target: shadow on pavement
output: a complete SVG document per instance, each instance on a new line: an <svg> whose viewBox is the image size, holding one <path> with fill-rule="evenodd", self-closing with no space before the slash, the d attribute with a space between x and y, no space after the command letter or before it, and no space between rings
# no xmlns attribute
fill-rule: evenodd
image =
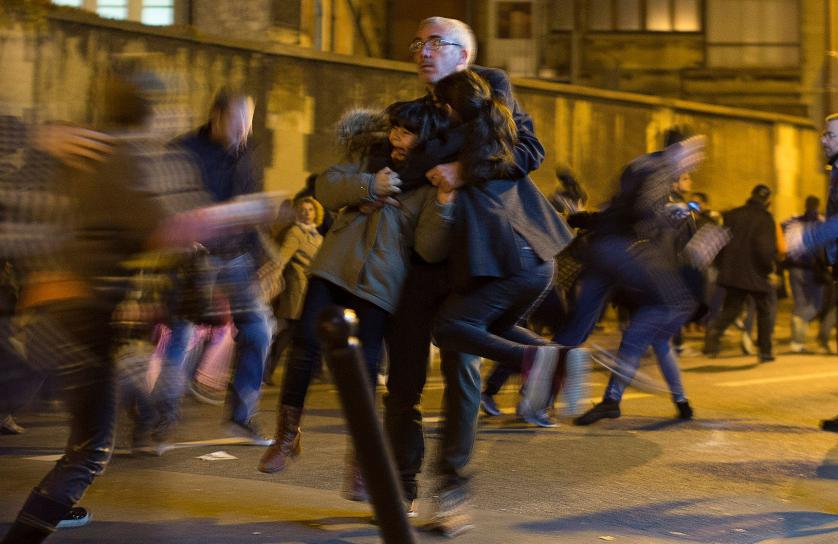
<svg viewBox="0 0 838 544"><path fill-rule="evenodd" d="M833 449L829 451L819 467L817 468L816 473L817 477L823 479L838 480L838 444Z"/></svg>
<svg viewBox="0 0 838 544"><path fill-rule="evenodd" d="M222 524L213 519L189 519L143 523L94 521L85 527L59 530L47 542L64 543L117 542L121 544L147 544L153 542L187 544L229 544L234 542L243 544L294 543L353 544L358 538L378 536L378 529L369 523L369 518L350 517L346 518L330 518L292 522L275 521L239 524ZM0 535L8 530L10 524L1 524Z"/></svg>
<svg viewBox="0 0 838 544"><path fill-rule="evenodd" d="M735 372L743 371L759 367L763 363L755 362L757 363L752 363L740 365L736 365L712 364L692 367L682 368L682 373L712 373ZM739 358L740 356L734 357Z"/></svg>
<svg viewBox="0 0 838 544"><path fill-rule="evenodd" d="M685 542L723 542L727 544L757 544L767 539L780 537L797 538L816 536L824 536L823 542L838 542L838 516L817 512L796 511L735 515L708 512L696 514L691 512L708 501L676 501L674 502L652 504L644 507L607 510L592 515L574 516L551 521L526 523L519 526L522 530L559 535L564 532L595 531L602 534L619 533L625 542L627 531L641 536L683 540Z"/></svg>
<svg viewBox="0 0 838 544"><path fill-rule="evenodd" d="M786 481L791 478L815 478L818 468L817 462L754 461L730 462L714 462L703 461L692 463L681 463L673 464L673 467L693 475L700 474L705 474L711 477L733 482L778 484Z"/></svg>

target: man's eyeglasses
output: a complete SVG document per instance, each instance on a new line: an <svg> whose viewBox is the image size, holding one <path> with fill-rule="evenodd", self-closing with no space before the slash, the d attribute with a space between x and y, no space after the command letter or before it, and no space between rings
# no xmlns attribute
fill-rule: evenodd
<svg viewBox="0 0 838 544"><path fill-rule="evenodd" d="M411 42L408 48L411 53L415 53L423 50L427 46L432 51L437 51L444 46L453 46L462 47L462 45L455 42L452 42L436 36L425 41L417 38Z"/></svg>
<svg viewBox="0 0 838 544"><path fill-rule="evenodd" d="M826 138L831 140L832 139L838 138L838 132L827 131L823 131L825 132L822 132L822 137Z"/></svg>

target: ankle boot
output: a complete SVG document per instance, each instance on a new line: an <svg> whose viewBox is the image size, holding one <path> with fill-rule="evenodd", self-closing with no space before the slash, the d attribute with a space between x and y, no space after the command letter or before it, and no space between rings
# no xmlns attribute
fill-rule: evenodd
<svg viewBox="0 0 838 544"><path fill-rule="evenodd" d="M275 443L267 448L258 465L258 470L265 473L272 473L281 472L285 467L289 458L299 455L301 451L301 431L299 426L302 412L302 408L282 404L279 411Z"/></svg>
<svg viewBox="0 0 838 544"><path fill-rule="evenodd" d="M43 494L37 490L33 490L30 494L10 529L0 542L4 544L39 544L55 531L57 524L71 511L72 505L61 503Z"/></svg>
<svg viewBox="0 0 838 544"><path fill-rule="evenodd" d="M39 544L52 534L53 532L41 527L36 527L16 521L2 540L0 544Z"/></svg>
<svg viewBox="0 0 838 544"><path fill-rule="evenodd" d="M693 418L693 410L687 399L683 399L685 400L675 402L678 414L678 418L684 420L689 420Z"/></svg>

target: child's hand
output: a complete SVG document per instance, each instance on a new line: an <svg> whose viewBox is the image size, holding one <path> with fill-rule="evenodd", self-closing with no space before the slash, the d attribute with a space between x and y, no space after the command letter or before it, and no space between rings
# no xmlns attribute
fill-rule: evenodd
<svg viewBox="0 0 838 544"><path fill-rule="evenodd" d="M456 190L445 190L441 187L438 187L436 197L438 203L443 205L451 203L455 200L456 196Z"/></svg>
<svg viewBox="0 0 838 544"><path fill-rule="evenodd" d="M401 181L398 174L390 169L388 166L375 173L375 184L374 189L376 197L381 198L402 192L398 185L401 185Z"/></svg>
<svg viewBox="0 0 838 544"><path fill-rule="evenodd" d="M461 163L457 161L452 163L440 164L426 172L426 176L432 185L447 191L452 191L463 186L464 182L461 175Z"/></svg>

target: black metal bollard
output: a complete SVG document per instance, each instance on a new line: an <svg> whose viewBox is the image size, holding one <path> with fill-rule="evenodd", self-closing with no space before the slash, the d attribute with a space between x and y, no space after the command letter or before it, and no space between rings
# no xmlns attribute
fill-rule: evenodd
<svg viewBox="0 0 838 544"><path fill-rule="evenodd" d="M373 392L370 387L364 360L356 334L357 330L357 318L352 310L334 306L327 309L321 314L318 324L318 334L324 345L323 352L337 387L357 457L375 513L383 540L388 544L415 544L415 535L407 520L403 498L393 458L377 418Z"/></svg>

